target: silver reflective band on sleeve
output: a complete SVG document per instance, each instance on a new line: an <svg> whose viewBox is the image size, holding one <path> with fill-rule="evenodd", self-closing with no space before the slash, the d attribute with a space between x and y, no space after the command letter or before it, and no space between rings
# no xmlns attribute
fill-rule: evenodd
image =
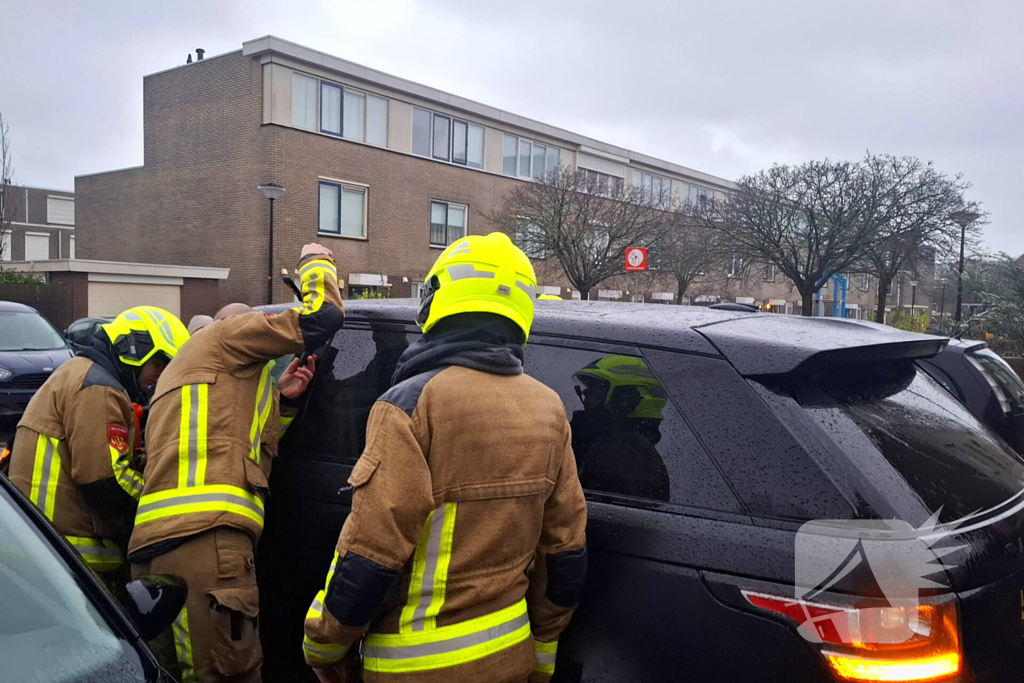
<svg viewBox="0 0 1024 683"><path fill-rule="evenodd" d="M553 653L535 652L535 659L536 663L541 664L547 664L554 665L556 662L557 654Z"/></svg>

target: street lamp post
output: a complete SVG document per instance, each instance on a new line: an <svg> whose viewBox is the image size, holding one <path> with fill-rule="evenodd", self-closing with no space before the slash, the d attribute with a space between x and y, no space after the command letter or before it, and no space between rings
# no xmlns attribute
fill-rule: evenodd
<svg viewBox="0 0 1024 683"><path fill-rule="evenodd" d="M970 211L959 211L954 213L950 217L952 221L961 226L960 253L957 286L957 299L955 315L955 321L959 327L961 321L962 301L963 277L965 262L965 238L966 228L978 218L980 214Z"/></svg>
<svg viewBox="0 0 1024 683"><path fill-rule="evenodd" d="M273 236L274 230L274 202L286 192L285 188L279 186L274 183L268 183L263 185L259 185L258 188L262 195L270 201L270 210L268 244L268 263L267 286L267 304L273 304L272 296L274 272L274 258L273 254L274 242Z"/></svg>
<svg viewBox="0 0 1024 683"><path fill-rule="evenodd" d="M946 277L941 277L940 281L942 285L942 290L940 306L940 317L944 317L944 306L945 292L947 281L948 281Z"/></svg>
<svg viewBox="0 0 1024 683"><path fill-rule="evenodd" d="M916 289L918 284L919 283L915 280L910 283L912 287L912 298L911 315L916 317Z"/></svg>

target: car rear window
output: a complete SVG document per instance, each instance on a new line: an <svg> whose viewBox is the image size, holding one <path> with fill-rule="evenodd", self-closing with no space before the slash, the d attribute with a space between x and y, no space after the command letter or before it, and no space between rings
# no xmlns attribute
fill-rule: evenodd
<svg viewBox="0 0 1024 683"><path fill-rule="evenodd" d="M929 513L941 510L940 521L947 522L999 505L1024 489L1024 463L1010 448L935 381L911 362L897 361L853 366L839 365L813 376L788 377L764 382L772 390L788 392L805 412L858 467L872 467L871 461L886 463L907 485Z"/></svg>
<svg viewBox="0 0 1024 683"><path fill-rule="evenodd" d="M987 349L983 349L967 355L968 360L974 362L979 369L996 391L1001 406L1006 413L1018 413L1024 411L1024 383L1008 363L995 353Z"/></svg>

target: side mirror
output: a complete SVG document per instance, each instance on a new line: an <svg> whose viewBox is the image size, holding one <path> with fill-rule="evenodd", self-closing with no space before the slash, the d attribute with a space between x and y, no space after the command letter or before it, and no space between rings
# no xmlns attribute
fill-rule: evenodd
<svg viewBox="0 0 1024 683"><path fill-rule="evenodd" d="M151 641L170 626L184 607L188 593L188 583L181 577L170 575L150 575L127 583L125 604L128 614L144 641Z"/></svg>

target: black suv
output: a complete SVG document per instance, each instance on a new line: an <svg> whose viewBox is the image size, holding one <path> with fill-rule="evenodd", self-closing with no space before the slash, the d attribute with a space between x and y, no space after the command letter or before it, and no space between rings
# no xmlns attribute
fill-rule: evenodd
<svg viewBox="0 0 1024 683"><path fill-rule="evenodd" d="M589 505L590 574L582 603L559 644L556 681L812 681L857 680L1010 681L1024 678L1024 461L915 363L942 351L945 339L883 331L835 319L761 315L688 307L540 301L526 354L526 371L560 394L573 427L573 444ZM322 583L352 496L345 480L364 447L367 417L375 399L388 388L398 357L419 332L413 322L418 303L408 300L348 301L346 324L323 354L304 409L286 434L274 466L264 535L258 553L265 680L305 680L300 647L305 610ZM821 577L829 588L809 600L794 600L798 533L809 520L903 520L918 529L937 512L940 524L967 518L944 544L967 546L945 561L959 565L929 577L950 586L928 588L916 607L890 606L871 570ZM865 641L900 625L913 630L904 643L890 646L851 645L836 629ZM796 628L808 618L815 635L804 638ZM854 623L861 607L880 619Z"/></svg>

